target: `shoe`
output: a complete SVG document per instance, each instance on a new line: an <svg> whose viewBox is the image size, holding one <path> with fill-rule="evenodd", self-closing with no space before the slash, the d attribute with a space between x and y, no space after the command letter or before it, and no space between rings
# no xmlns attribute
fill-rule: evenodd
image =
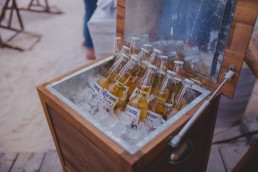
<svg viewBox="0 0 258 172"><path fill-rule="evenodd" d="M91 60L95 60L96 59L95 52L93 48L90 48L86 50L86 59Z"/></svg>

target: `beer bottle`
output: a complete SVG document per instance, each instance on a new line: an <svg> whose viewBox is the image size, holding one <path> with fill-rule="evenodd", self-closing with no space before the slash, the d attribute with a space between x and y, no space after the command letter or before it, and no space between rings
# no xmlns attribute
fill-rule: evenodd
<svg viewBox="0 0 258 172"><path fill-rule="evenodd" d="M162 122L165 114L166 113L165 104L167 100L171 94L171 88L173 83L174 73L173 71L168 70L166 75L164 79L161 84L161 86L154 94L154 99L149 102L148 107L147 119L147 123L150 127L154 126L152 125L155 120L161 120L159 121Z"/></svg>
<svg viewBox="0 0 258 172"><path fill-rule="evenodd" d="M178 60L176 51L172 51L168 53L168 59L167 66L168 70L173 70L174 66L174 61L178 61L179 59Z"/></svg>
<svg viewBox="0 0 258 172"><path fill-rule="evenodd" d="M176 50L178 58L178 61L183 61L184 59L184 42L182 40L178 40L177 42L176 40Z"/></svg>
<svg viewBox="0 0 258 172"><path fill-rule="evenodd" d="M165 104L165 108L166 114L172 107L173 103L174 103L177 96L182 86L182 80L180 78L176 78L175 75L176 75L174 71L173 73L174 77L173 76L171 87L170 94ZM166 119L166 116L163 117Z"/></svg>
<svg viewBox="0 0 258 172"><path fill-rule="evenodd" d="M116 59L120 51L121 47L121 37L114 37L113 40L113 55L114 59Z"/></svg>
<svg viewBox="0 0 258 172"><path fill-rule="evenodd" d="M139 50L137 46L139 44L140 38L138 37L131 37L130 48L130 56L136 56L139 52Z"/></svg>
<svg viewBox="0 0 258 172"><path fill-rule="evenodd" d="M130 59L122 69L117 75L114 81L106 87L107 88L102 90L100 97L101 101L107 108L114 109L120 98L128 92L129 88L132 83L131 76L132 78L132 73L133 69L137 67L138 63L137 64L137 60L135 57L131 57Z"/></svg>
<svg viewBox="0 0 258 172"><path fill-rule="evenodd" d="M196 98L195 92L192 89L193 84L194 86L194 82L188 79L184 79L182 82L182 86L172 106L172 107L168 113L166 114L167 118L169 118L174 115L179 111L185 107L187 105L194 99Z"/></svg>
<svg viewBox="0 0 258 172"><path fill-rule="evenodd" d="M120 56L121 58L120 54L124 53L125 54L128 56L131 54L129 54L130 52L130 48L124 45L123 44L121 51L120 51L115 59L116 62L119 58Z"/></svg>
<svg viewBox="0 0 258 172"><path fill-rule="evenodd" d="M142 48L141 49L140 53L136 56L131 56L134 57L136 60L137 58L138 65L133 68L131 72L131 77L129 82L128 80L128 84L129 88L127 94L124 94L120 99L115 109L115 112L117 115L124 111L129 100L129 98L134 90L136 86L136 80L138 80L138 76L140 72L144 69L144 64L142 62L144 58L145 60L146 54L149 52L146 49Z"/></svg>
<svg viewBox="0 0 258 172"><path fill-rule="evenodd" d="M155 93L155 92L161 84L166 74L167 70L167 63L168 57L166 56L159 56L159 60L160 62L157 72L156 72L154 81L155 81L152 88L151 94Z"/></svg>
<svg viewBox="0 0 258 172"><path fill-rule="evenodd" d="M182 73L184 62L182 61L174 61L174 70L172 70L176 73L176 77L182 79L183 79L183 73Z"/></svg>
<svg viewBox="0 0 258 172"><path fill-rule="evenodd" d="M96 94L103 90L103 88L106 88L108 84L109 84L114 81L116 77L119 72L127 63L129 59L129 57L125 54L123 53L119 55L119 59L115 62L114 63L108 71L105 76L104 76L100 78L94 83L93 90L95 94Z"/></svg>
<svg viewBox="0 0 258 172"><path fill-rule="evenodd" d="M134 81L136 82L136 86L130 98L131 99L135 94L139 88L142 81L145 73L146 73L147 67L145 66L148 66L150 64L156 66L158 69L158 67L160 64L159 58L158 57L162 52L159 50L154 48L150 58L148 62L146 63L142 63L142 68L139 74L138 75L138 80Z"/></svg>
<svg viewBox="0 0 258 172"><path fill-rule="evenodd" d="M126 107L125 112L123 115L125 115L130 118L129 124L130 122L133 126L137 126L139 123L140 122L144 122L145 119L147 114L148 108L147 98L150 93L154 79L154 76L156 72L157 68L156 66L149 64L141 82L138 90L135 95L129 102Z"/></svg>
<svg viewBox="0 0 258 172"><path fill-rule="evenodd" d="M153 49L151 44L143 44L143 48L147 50L148 50L148 54L146 54L146 57L143 62L146 63L148 62L150 57L152 53L152 51Z"/></svg>

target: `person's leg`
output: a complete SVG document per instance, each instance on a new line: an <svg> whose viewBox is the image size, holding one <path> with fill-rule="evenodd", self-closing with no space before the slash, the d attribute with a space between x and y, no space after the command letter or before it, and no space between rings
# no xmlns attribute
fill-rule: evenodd
<svg viewBox="0 0 258 172"><path fill-rule="evenodd" d="M92 41L87 24L95 10L97 6L96 3L97 5L97 0L84 0L85 5L85 9L84 26L84 32L85 46L87 49L87 58L90 59L95 59L95 56L94 49Z"/></svg>

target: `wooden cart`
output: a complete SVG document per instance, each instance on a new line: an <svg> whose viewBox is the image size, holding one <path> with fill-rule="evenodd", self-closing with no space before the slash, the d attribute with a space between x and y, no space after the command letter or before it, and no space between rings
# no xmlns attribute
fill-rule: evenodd
<svg viewBox="0 0 258 172"><path fill-rule="evenodd" d="M201 102L160 134L155 137L152 141L141 148L136 153L130 154L113 140L98 129L93 124L86 120L76 111L72 107L50 91L46 87L54 83L64 81L66 77L74 76L79 72L84 69L98 64L99 62L108 58L108 56L99 59L43 84L37 87L42 104L61 162L65 171L206 171L207 164L211 145L218 107L220 95L232 97L237 83L238 78L246 53L256 18L258 6L258 2L249 0L239 0L237 5L233 23L219 76L218 82L214 83L206 79L194 76L204 85L212 91L221 83L224 78L224 72L228 69L229 65L234 65L235 69L235 76L232 81L225 85L218 96L214 99L210 105L203 113L199 119L187 134L186 138L190 138L193 142L195 146L194 154L185 161L179 164L173 164L169 163L169 156L172 150L168 143L171 136L176 134L194 113L202 103ZM117 9L117 35L122 37L124 36L125 12L125 0L118 0ZM66 83L71 84L72 80Z"/></svg>

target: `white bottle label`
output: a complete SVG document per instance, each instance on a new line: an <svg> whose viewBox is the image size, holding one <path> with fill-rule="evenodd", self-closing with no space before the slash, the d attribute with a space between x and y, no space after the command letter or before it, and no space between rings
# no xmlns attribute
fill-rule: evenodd
<svg viewBox="0 0 258 172"><path fill-rule="evenodd" d="M128 104L125 111L125 115L129 117L130 121L131 124L136 125L138 124L140 116L141 110L140 110L129 105Z"/></svg>
<svg viewBox="0 0 258 172"><path fill-rule="evenodd" d="M146 122L149 127L156 128L163 124L165 121L166 120L163 120L162 116L158 114L153 112L153 111L148 110L147 115L147 117Z"/></svg>
<svg viewBox="0 0 258 172"><path fill-rule="evenodd" d="M119 98L115 96L111 93L105 89L104 89L101 94L101 101L107 105L109 107L113 109L114 109L114 108L117 103Z"/></svg>
<svg viewBox="0 0 258 172"><path fill-rule="evenodd" d="M93 88L93 89L96 94L100 92L100 90L101 92L103 88L96 82L95 81Z"/></svg>
<svg viewBox="0 0 258 172"><path fill-rule="evenodd" d="M137 94L138 88L136 87L131 95L129 99L130 100Z"/></svg>
<svg viewBox="0 0 258 172"><path fill-rule="evenodd" d="M165 106L166 111L168 111L172 108L172 104L166 103L165 102L164 108Z"/></svg>

